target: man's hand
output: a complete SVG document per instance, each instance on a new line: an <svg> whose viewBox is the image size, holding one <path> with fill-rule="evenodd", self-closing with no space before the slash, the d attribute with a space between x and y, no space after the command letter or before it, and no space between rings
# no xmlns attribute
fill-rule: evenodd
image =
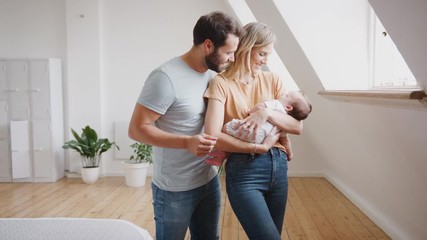
<svg viewBox="0 0 427 240"><path fill-rule="evenodd" d="M201 134L199 135L195 135L190 137L186 144L186 149L190 151L193 154L199 157L205 156L207 154L212 151L216 143L217 139L218 138L205 134Z"/></svg>

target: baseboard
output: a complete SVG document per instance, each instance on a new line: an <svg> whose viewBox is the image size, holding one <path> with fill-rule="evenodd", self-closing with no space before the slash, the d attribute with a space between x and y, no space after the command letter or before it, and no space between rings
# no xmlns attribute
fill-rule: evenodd
<svg viewBox="0 0 427 240"><path fill-rule="evenodd" d="M289 177L324 177L324 174L317 172L301 172L289 171L288 174ZM105 176L110 177L124 177L124 172L122 171L119 171L115 172L109 172L105 174ZM147 176L151 176L151 178L153 174L152 169L149 168L147 172ZM81 176L79 175L78 175L79 177Z"/></svg>
<svg viewBox="0 0 427 240"><path fill-rule="evenodd" d="M109 177L124 177L124 172L120 171L122 172L110 172L106 173L106 176Z"/></svg>
<svg viewBox="0 0 427 240"><path fill-rule="evenodd" d="M12 178L10 177L0 177L0 182L12 182Z"/></svg>
<svg viewBox="0 0 427 240"><path fill-rule="evenodd" d="M65 177L68 178L81 178L81 174L77 172L70 172L66 171L65 173ZM99 178L109 177L108 176L110 175L101 172L100 174L99 172Z"/></svg>
<svg viewBox="0 0 427 240"><path fill-rule="evenodd" d="M81 175L79 173L75 172L66 172L65 175L66 178L81 178Z"/></svg>
<svg viewBox="0 0 427 240"><path fill-rule="evenodd" d="M404 239L395 231L396 227L393 227L390 222L385 221L386 217L382 216L382 214L374 209L376 208L372 206L368 202L361 198L356 194L348 190L349 188L345 186L342 182L332 177L325 174L324 177L335 187L342 193L354 204L365 214L378 226L392 239Z"/></svg>
<svg viewBox="0 0 427 240"><path fill-rule="evenodd" d="M315 172L288 172L288 176L291 177L323 177L325 176L321 173ZM105 176L110 177L124 177L124 173L122 172L109 172L105 174ZM152 171L147 171L147 176L153 177L151 176L153 175ZM80 177L80 175L77 176Z"/></svg>
<svg viewBox="0 0 427 240"><path fill-rule="evenodd" d="M124 177L124 172L122 171L118 172L109 172L105 174L105 176L110 177ZM151 173L148 169L147 174L147 176L152 176L152 170Z"/></svg>
<svg viewBox="0 0 427 240"><path fill-rule="evenodd" d="M324 174L319 172L312 172L296 171L288 171L288 177L324 177Z"/></svg>

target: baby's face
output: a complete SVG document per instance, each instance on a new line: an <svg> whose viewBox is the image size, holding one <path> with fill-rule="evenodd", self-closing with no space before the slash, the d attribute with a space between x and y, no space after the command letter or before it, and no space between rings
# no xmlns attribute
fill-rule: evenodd
<svg viewBox="0 0 427 240"><path fill-rule="evenodd" d="M282 104L288 104L295 101L297 99L302 97L300 93L301 92L295 91L286 91L285 94L280 97L279 100Z"/></svg>

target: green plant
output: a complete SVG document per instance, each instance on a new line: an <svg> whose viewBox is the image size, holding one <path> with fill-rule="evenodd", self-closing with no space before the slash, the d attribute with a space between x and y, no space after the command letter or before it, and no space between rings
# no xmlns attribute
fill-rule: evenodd
<svg viewBox="0 0 427 240"><path fill-rule="evenodd" d="M136 142L129 146L133 148L133 155L130 156L130 160L134 162L135 163L143 163L141 162L153 163L152 158L152 146L150 145L145 144L138 142Z"/></svg>
<svg viewBox="0 0 427 240"><path fill-rule="evenodd" d="M218 167L218 176L222 176L225 175L225 168L226 160L219 166Z"/></svg>
<svg viewBox="0 0 427 240"><path fill-rule="evenodd" d="M71 132L75 139L67 142L63 145L63 149L72 149L78 152L82 157L82 164L84 168L99 167L99 163L102 152L103 153L110 149L114 146L118 149L120 148L114 142L110 142L107 138L98 138L97 132L90 127L91 126L87 126L81 130L83 131L80 136L71 127Z"/></svg>

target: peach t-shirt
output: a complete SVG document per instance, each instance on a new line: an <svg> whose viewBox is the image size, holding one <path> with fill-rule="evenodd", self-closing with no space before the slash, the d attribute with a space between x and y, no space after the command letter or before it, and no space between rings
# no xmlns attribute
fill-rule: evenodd
<svg viewBox="0 0 427 240"><path fill-rule="evenodd" d="M282 95L285 91L282 80L275 74L271 72L260 72L255 78L253 84L246 85L239 82L239 80L231 79L226 79L219 73L209 84L209 86L204 95L205 98L214 99L218 100L224 104L225 113L224 114L224 124L234 119L243 119L247 117L246 113L249 108L259 103L275 99ZM277 142L274 146L278 147L285 151L284 147Z"/></svg>

